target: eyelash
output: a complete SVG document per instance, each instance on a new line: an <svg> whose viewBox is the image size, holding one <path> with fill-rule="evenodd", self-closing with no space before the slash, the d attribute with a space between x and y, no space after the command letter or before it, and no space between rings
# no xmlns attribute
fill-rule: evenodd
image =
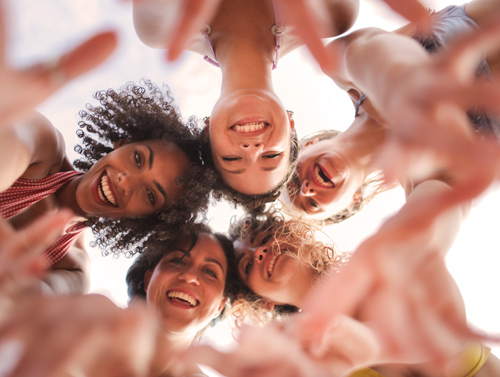
<svg viewBox="0 0 500 377"><path fill-rule="evenodd" d="M242 158L240 157L223 157L221 158L225 161L234 161L239 160Z"/></svg>
<svg viewBox="0 0 500 377"><path fill-rule="evenodd" d="M245 267L244 272L245 270L245 274L247 274L247 276L250 271L253 265L253 259L250 259L250 260Z"/></svg>
<svg viewBox="0 0 500 377"><path fill-rule="evenodd" d="M170 258L169 262L176 265L185 265L185 263L181 258L175 257L171 259ZM218 278L218 276L216 272L210 269L206 269L202 271L204 272L208 275L214 278Z"/></svg>
<svg viewBox="0 0 500 377"><path fill-rule="evenodd" d="M262 246L268 243L269 241L272 237L272 235L267 235L269 236L264 237L261 242L261 246Z"/></svg>
<svg viewBox="0 0 500 377"><path fill-rule="evenodd" d="M134 158L136 163L139 169L140 167L141 169L142 164L142 160L140 154L136 151L135 150Z"/></svg>
<svg viewBox="0 0 500 377"><path fill-rule="evenodd" d="M278 157L283 153L282 152L278 153L269 155L262 156L265 158L272 159L274 159Z"/></svg>
<svg viewBox="0 0 500 377"><path fill-rule="evenodd" d="M152 206L156 205L155 204L155 198L153 192L148 189L146 189L148 198Z"/></svg>

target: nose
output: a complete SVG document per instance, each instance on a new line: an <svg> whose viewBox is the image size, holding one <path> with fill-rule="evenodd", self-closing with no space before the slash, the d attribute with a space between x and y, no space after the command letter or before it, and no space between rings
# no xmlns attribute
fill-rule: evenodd
<svg viewBox="0 0 500 377"><path fill-rule="evenodd" d="M301 192L303 196L314 196L316 193L314 189L311 186L308 180L304 180L304 181L301 187Z"/></svg>
<svg viewBox="0 0 500 377"><path fill-rule="evenodd" d="M126 195L132 193L139 180L136 174L129 174L126 172L120 172L117 177L118 179L118 186Z"/></svg>
<svg viewBox="0 0 500 377"><path fill-rule="evenodd" d="M270 249L269 247L264 245L256 249L254 255L257 264L258 263L262 263Z"/></svg>
<svg viewBox="0 0 500 377"><path fill-rule="evenodd" d="M189 284L192 284L197 286L200 284L197 273L191 269L190 269L182 271L178 275L178 280L183 281Z"/></svg>
<svg viewBox="0 0 500 377"><path fill-rule="evenodd" d="M259 141L260 142L248 142L240 143L240 147L244 152L245 153L254 156L258 154L262 151L263 147L263 143Z"/></svg>

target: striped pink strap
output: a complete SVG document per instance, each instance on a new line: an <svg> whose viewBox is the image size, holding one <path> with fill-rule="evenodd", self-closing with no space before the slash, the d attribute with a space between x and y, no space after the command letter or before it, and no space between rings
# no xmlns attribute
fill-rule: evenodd
<svg viewBox="0 0 500 377"><path fill-rule="evenodd" d="M67 171L58 173L39 179L31 180L23 179L19 179L9 188L0 194L0 214L4 219L9 219L28 207L54 193L77 176L84 173L73 171Z"/></svg>
<svg viewBox="0 0 500 377"><path fill-rule="evenodd" d="M28 207L45 198L52 194L76 177L84 173L73 171L66 171L57 173L43 178L34 180L18 179L11 187L0 194L0 215L6 219L9 219ZM83 222L79 222L66 229L65 234L57 239L43 251L43 255L50 267L63 258L66 253L86 227Z"/></svg>

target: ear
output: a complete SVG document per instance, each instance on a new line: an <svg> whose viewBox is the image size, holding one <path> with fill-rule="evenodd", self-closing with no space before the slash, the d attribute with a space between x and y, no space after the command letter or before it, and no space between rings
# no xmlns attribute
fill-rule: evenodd
<svg viewBox="0 0 500 377"><path fill-rule="evenodd" d="M320 137L316 137L311 140L307 141L304 145L304 147L318 143L320 141L319 138Z"/></svg>
<svg viewBox="0 0 500 377"><path fill-rule="evenodd" d="M293 118L293 114L295 114L291 111L287 110L288 118L289 118L290 126L292 131L295 131L295 123Z"/></svg>
<svg viewBox="0 0 500 377"><path fill-rule="evenodd" d="M361 194L359 192L355 192L353 195L353 204L356 205L362 202L363 198Z"/></svg>
<svg viewBox="0 0 500 377"><path fill-rule="evenodd" d="M266 300L266 301L262 303L262 308L269 312L273 311L276 305L276 303L272 301L268 300Z"/></svg>
<svg viewBox="0 0 500 377"><path fill-rule="evenodd" d="M215 314L214 318L217 318L220 314L224 308L226 304L227 300L228 299L224 297L221 301L221 302L218 308L216 315Z"/></svg>
<svg viewBox="0 0 500 377"><path fill-rule="evenodd" d="M147 290L153 273L153 271L149 269L145 272L144 279L144 290L147 294Z"/></svg>
<svg viewBox="0 0 500 377"><path fill-rule="evenodd" d="M116 149L117 149L122 146L127 144L131 143L131 140L129 139L120 139L120 140L113 142L113 148Z"/></svg>

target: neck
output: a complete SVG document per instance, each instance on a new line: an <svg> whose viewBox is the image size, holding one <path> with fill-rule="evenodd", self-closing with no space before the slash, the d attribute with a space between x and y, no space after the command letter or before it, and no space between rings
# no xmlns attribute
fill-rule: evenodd
<svg viewBox="0 0 500 377"><path fill-rule="evenodd" d="M387 128L377 122L371 117L366 112L357 117L349 128L344 132L338 136L330 139L332 146L344 160L360 172L360 179L363 181L372 173L379 169L373 164L375 155L382 146L386 139L387 135Z"/></svg>
<svg viewBox="0 0 500 377"><path fill-rule="evenodd" d="M170 370L175 362L176 356L178 353L187 349L195 338L195 335L190 335L174 333L166 331L160 331L157 337L154 356L151 364L149 376L169 375L168 371Z"/></svg>
<svg viewBox="0 0 500 377"><path fill-rule="evenodd" d="M235 90L248 89L264 89L274 91L272 84L272 66L275 55L275 38L270 29L274 22L272 3L268 1L252 1L250 5L247 1L232 0L234 1L223 1L218 12L222 16L215 19L212 24L212 32L210 36L217 60L222 70L222 94Z"/></svg>
<svg viewBox="0 0 500 377"><path fill-rule="evenodd" d="M299 308L302 308L307 297L318 283L321 277L317 275L315 270L311 267L305 265L301 265L307 272L309 285L305 281L301 284L295 284L293 287L293 293L287 301L288 304L295 306Z"/></svg>
<svg viewBox="0 0 500 377"><path fill-rule="evenodd" d="M76 214L74 215L85 217L85 213L81 209L76 200L76 194L77 188L80 182L84 175L80 175L71 180L71 181L59 189L56 193L57 200L60 207L64 208L68 208L72 210Z"/></svg>

